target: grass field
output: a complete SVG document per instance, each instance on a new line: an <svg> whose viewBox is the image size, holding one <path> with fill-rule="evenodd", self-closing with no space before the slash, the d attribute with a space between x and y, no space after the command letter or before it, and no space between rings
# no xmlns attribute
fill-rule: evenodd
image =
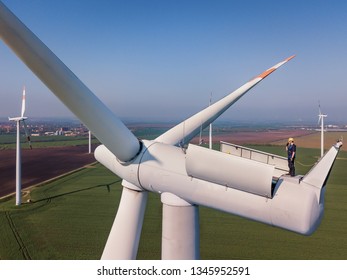
<svg viewBox="0 0 347 280"><path fill-rule="evenodd" d="M34 148L38 148L57 147L66 146L64 147L70 146L87 145L89 141L88 137L80 136L73 136L69 137L65 136L31 136L31 143ZM16 149L16 135L0 135L0 150L11 149ZM21 139L21 144L23 149L28 149L29 147L28 143L26 142L26 138L23 136ZM92 143L100 143L97 139L93 137L92 139Z"/></svg>
<svg viewBox="0 0 347 280"><path fill-rule="evenodd" d="M87 136L71 136L53 135L51 136L31 136L31 143L34 148L61 147L71 146L86 145L88 144L89 140ZM142 127L138 128L133 128L132 130L134 134L138 137L142 139L146 139L150 140L155 138L167 130L167 128L151 128ZM11 149L16 149L16 134L0 134L0 150ZM29 148L24 135L22 135L21 140L22 148L27 149ZM92 134L92 144L98 144L100 143Z"/></svg>
<svg viewBox="0 0 347 280"><path fill-rule="evenodd" d="M14 197L0 201L0 259L99 259L117 210L122 188L120 179L100 165L96 164L75 173L63 177L45 185L32 188L22 200L32 199L32 203L26 203L19 207L14 206ZM347 166L347 152L340 152L327 186L325 214L322 224L312 236L307 237L204 207L200 207L200 247L202 259L347 259L347 179L345 173ZM159 195L150 193L137 259L160 259L161 241L161 205ZM319 154L319 149L299 148L297 170L301 174L306 173L316 160ZM257 146L258 149L283 155L283 146Z"/></svg>

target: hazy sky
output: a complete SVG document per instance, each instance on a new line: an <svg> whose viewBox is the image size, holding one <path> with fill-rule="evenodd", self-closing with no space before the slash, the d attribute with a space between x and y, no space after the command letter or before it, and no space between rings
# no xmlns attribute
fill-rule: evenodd
<svg viewBox="0 0 347 280"><path fill-rule="evenodd" d="M296 57L255 87L225 113L223 119L252 121L263 120L301 120L305 122L318 119L318 101L320 101L323 112L329 115L325 122L347 122L347 1L325 1L314 0L266 1L247 0L209 1L171 1L61 0L3 0L6 5L104 102L122 119L154 120L181 120L195 113L208 105L211 92L214 102L273 65L294 54ZM20 109L21 91L24 84L27 89L27 117L40 117L73 116L27 67L1 41L0 46L0 117L19 115Z"/></svg>

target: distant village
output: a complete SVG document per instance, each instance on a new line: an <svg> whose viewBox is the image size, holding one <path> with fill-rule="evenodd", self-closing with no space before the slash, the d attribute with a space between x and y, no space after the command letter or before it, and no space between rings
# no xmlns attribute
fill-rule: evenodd
<svg viewBox="0 0 347 280"><path fill-rule="evenodd" d="M77 121L73 120L65 120L53 119L48 121L38 120L28 120L26 123L28 129L31 136L52 136L56 135L67 136L83 136L88 135L89 131L84 125ZM16 123L8 121L0 121L0 134L16 134Z"/></svg>
<svg viewBox="0 0 347 280"><path fill-rule="evenodd" d="M77 120L71 119L53 119L46 120L33 118L26 122L27 127L31 136L68 136L72 137L77 136L84 136L88 135L89 131L82 123ZM0 135L12 135L16 134L16 123L10 121L6 119L0 119ZM297 129L313 130L320 131L319 124L313 125L283 125L282 127L286 129L290 128ZM217 123L214 127L215 132L235 130L235 128L232 123L228 124L224 123L220 124ZM341 124L336 125L334 124L328 124L324 126L326 131L347 131L347 125ZM166 126L162 124L158 125L152 124L133 124L127 125L131 131L136 131L140 127L151 127ZM277 123L272 127L267 129L280 129L281 126Z"/></svg>

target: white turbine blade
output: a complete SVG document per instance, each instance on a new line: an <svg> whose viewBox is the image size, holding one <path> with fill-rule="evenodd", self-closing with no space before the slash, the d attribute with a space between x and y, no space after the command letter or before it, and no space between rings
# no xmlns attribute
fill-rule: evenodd
<svg viewBox="0 0 347 280"><path fill-rule="evenodd" d="M25 86L23 89L22 101L21 116L23 119L25 111L26 99L26 95Z"/></svg>
<svg viewBox="0 0 347 280"><path fill-rule="evenodd" d="M136 258L140 237L148 194L147 192L141 192L132 190L125 187L124 186L119 208L102 255L101 259L106 260L127 260Z"/></svg>
<svg viewBox="0 0 347 280"><path fill-rule="evenodd" d="M316 164L307 174L303 177L302 182L313 186L319 189L320 189L325 186L329 176L337 155L342 145L342 144L341 140L334 145L330 148L330 149Z"/></svg>
<svg viewBox="0 0 347 280"><path fill-rule="evenodd" d="M318 103L319 113L318 117L319 116L318 120L318 124L320 124L322 117L321 109L319 100Z"/></svg>
<svg viewBox="0 0 347 280"><path fill-rule="evenodd" d="M25 133L30 149L32 149L31 141L30 136L28 132L27 126L25 121L24 119L22 120Z"/></svg>
<svg viewBox="0 0 347 280"><path fill-rule="evenodd" d="M135 157L140 148L139 142L129 129L75 76L73 72L56 57L54 53L41 42L27 27L0 2L0 36L4 41L17 55L39 78L93 133L120 161L128 161Z"/></svg>
<svg viewBox="0 0 347 280"><path fill-rule="evenodd" d="M254 78L239 88L222 99L203 110L177 125L160 136L156 140L156 141L174 145L180 144L180 142L184 139L185 143L187 143L199 133L200 125L204 129L211 123L215 120L240 98L252 88L261 81L281 66L293 58L295 56L291 56L285 60L275 65Z"/></svg>

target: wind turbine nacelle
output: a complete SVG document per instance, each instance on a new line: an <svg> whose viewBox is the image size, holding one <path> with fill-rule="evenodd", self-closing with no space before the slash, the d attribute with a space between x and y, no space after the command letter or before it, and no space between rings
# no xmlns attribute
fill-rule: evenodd
<svg viewBox="0 0 347 280"><path fill-rule="evenodd" d="M272 179L274 175L275 166L271 165L221 152L190 144L186 152L186 160L185 164L187 173L191 177L218 184L224 186L255 194L266 197L272 197ZM249 173L252 176L248 176Z"/></svg>
<svg viewBox="0 0 347 280"><path fill-rule="evenodd" d="M9 117L9 119L8 117L9 121L22 121L27 119L27 117Z"/></svg>
<svg viewBox="0 0 347 280"><path fill-rule="evenodd" d="M202 205L264 223L306 235L312 234L318 226L322 217L324 206L324 190L303 182L301 177L291 177L283 176L278 180L276 185L272 186L272 168L252 163L248 163L243 160L237 160L229 155L225 159L223 153L214 151L189 144L186 154L181 148L161 143L150 141L143 141L142 151L132 163L122 163L104 146L99 146L95 152L96 159L117 175L125 179L128 187L140 190L146 190L160 194L167 193L175 195L191 204ZM210 169L206 168L210 164Z"/></svg>

